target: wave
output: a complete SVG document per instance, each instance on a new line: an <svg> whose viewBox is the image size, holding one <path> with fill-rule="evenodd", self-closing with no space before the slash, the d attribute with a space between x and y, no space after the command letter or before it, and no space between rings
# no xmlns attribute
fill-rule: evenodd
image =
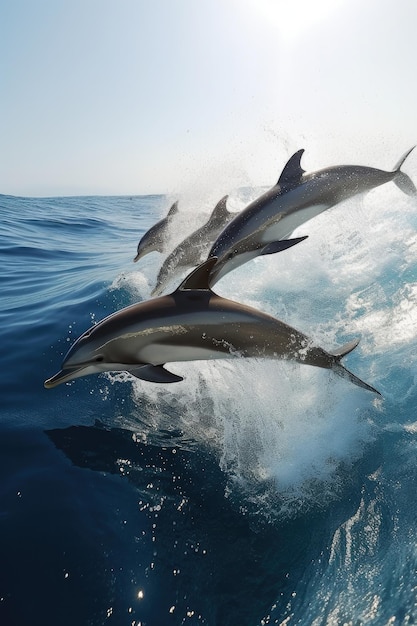
<svg viewBox="0 0 417 626"><path fill-rule="evenodd" d="M216 429L222 433L220 437L224 467L233 466L238 479L242 478L243 468L257 476L276 477L278 485L288 483L290 490L305 481L326 479L339 462L345 461L344 444L352 458L363 453L363 446L376 435L374 431L393 395L391 391L397 380L396 371L415 338L416 324L410 324L414 309L414 290L409 280L417 259L414 230L414 202L391 190L397 208L395 212L390 208L381 211L380 200L375 193L335 208L306 225L309 235L302 250L286 251L272 259L262 259L226 278L218 287L222 294L258 307L305 331L329 349L356 336L362 337L360 347L349 359L349 368L380 386L387 400L382 404L332 378L332 375L282 363L227 363L180 365L182 375L186 372L187 380L179 389L160 389L147 385L146 395L154 406L177 406L180 393L181 414L174 417L200 441L207 439L207 428L195 426L195 415L202 415L206 404L215 415ZM132 272L125 277L133 293L142 290L142 298L147 297L146 287L154 278ZM135 381L131 384L137 401L143 396L143 384ZM325 452L319 441L334 442ZM281 458L298 458L286 467ZM162 421L172 419L169 414Z"/></svg>
<svg viewBox="0 0 417 626"><path fill-rule="evenodd" d="M132 261L140 236L159 218L170 202L165 197L34 199L0 197L4 218L0 235L2 296L0 307L2 421L4 445L16 430L44 431L73 466L121 478L114 490L119 498L122 484L131 486L128 505L103 494L102 515L121 507L129 523L114 529L114 537L131 531L123 553L124 566L134 573L118 592L125 616L137 570L147 573L140 584L164 590L160 595L173 601L136 615L162 623L172 605L184 619L198 606L207 623L335 624L349 621L387 623L392 615L405 622L414 616L415 510L412 495L415 480L417 285L417 249L415 201L388 186L329 210L297 231L310 237L295 249L249 263L215 285L218 293L264 310L303 331L328 350L358 336L361 344L346 360L347 367L382 391L382 401L323 370L290 363L242 360L169 364L171 369L186 379L170 387L140 381L124 373L83 378L52 391L43 390L43 381L57 370L72 341L98 320L130 303L149 298L163 257L155 252L135 266ZM176 237L196 228L205 219L189 199ZM138 514L147 534L141 536L134 525ZM246 194L232 199L236 210L248 199ZM37 471L29 468L21 472L16 484ZM174 568L161 556L173 553Z"/></svg>

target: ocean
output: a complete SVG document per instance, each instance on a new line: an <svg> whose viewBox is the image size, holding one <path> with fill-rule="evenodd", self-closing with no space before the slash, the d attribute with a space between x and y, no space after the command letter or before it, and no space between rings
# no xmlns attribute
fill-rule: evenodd
<svg viewBox="0 0 417 626"><path fill-rule="evenodd" d="M168 210L172 199L164 196L24 198L0 195L1 320L0 497L0 624L7 626L100 626L208 625L213 626L417 624L417 382L417 204L390 183L339 205L299 228L296 235L310 235L306 241L285 252L253 261L225 277L214 288L220 294L255 306L298 328L328 350L360 336L360 345L343 361L349 369L381 392L382 399L325 370L277 361L235 360L170 364L169 370L184 376L184 382L164 386L134 379L124 373L89 376L47 391L42 383L57 371L70 344L95 322L127 305L149 298L164 256L156 251L133 264L138 239ZM207 214L180 200L181 223L172 230L172 246L204 221ZM232 210L243 207L250 190L231 195Z"/></svg>

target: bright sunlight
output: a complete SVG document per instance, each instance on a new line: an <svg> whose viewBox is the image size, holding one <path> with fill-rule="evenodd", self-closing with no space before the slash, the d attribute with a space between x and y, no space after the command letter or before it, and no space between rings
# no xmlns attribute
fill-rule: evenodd
<svg viewBox="0 0 417 626"><path fill-rule="evenodd" d="M295 40L301 35L319 23L326 19L338 9L346 0L245 0L246 4L250 9L252 13L263 19L273 27L277 28L283 39L289 42Z"/></svg>

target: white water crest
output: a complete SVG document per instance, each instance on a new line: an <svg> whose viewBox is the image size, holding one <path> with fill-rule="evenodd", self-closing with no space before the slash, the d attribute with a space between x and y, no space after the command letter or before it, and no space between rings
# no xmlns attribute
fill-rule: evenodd
<svg viewBox="0 0 417 626"><path fill-rule="evenodd" d="M259 496L259 486L267 484L279 496L281 511L323 503L339 492L341 465L352 463L363 455L368 443L376 438L386 422L392 421L391 412L414 388L416 382L408 380L398 389L398 371L416 364L417 312L417 201L402 194L392 183L338 205L306 223L293 236L309 235L307 240L285 252L256 259L225 277L215 287L216 293L261 309L302 331L329 351L359 336L361 340L357 349L344 360L345 367L382 392L382 400L327 371L307 366L284 362L245 360L179 363L168 364L168 369L186 378L183 382L166 386L132 380L132 393L140 414L145 406L148 419L147 438L160 428L180 429L186 439L212 448L229 479L228 489L245 488L249 498ZM141 270L123 276L135 301L148 298L163 256ZM249 199L238 193L232 196L235 209L243 208ZM192 230L201 224L196 216Z"/></svg>

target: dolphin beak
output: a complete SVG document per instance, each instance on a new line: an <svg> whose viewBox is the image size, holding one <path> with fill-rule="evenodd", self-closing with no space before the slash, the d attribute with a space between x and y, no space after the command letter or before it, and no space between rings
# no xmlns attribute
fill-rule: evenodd
<svg viewBox="0 0 417 626"><path fill-rule="evenodd" d="M137 262L140 258L141 257L141 253L139 251L138 254L134 257L133 262Z"/></svg>
<svg viewBox="0 0 417 626"><path fill-rule="evenodd" d="M44 382L44 387L48 389L58 386L58 385L72 380L80 375L79 372L86 368L82 367L77 369L73 369L69 371L61 370L56 374Z"/></svg>

